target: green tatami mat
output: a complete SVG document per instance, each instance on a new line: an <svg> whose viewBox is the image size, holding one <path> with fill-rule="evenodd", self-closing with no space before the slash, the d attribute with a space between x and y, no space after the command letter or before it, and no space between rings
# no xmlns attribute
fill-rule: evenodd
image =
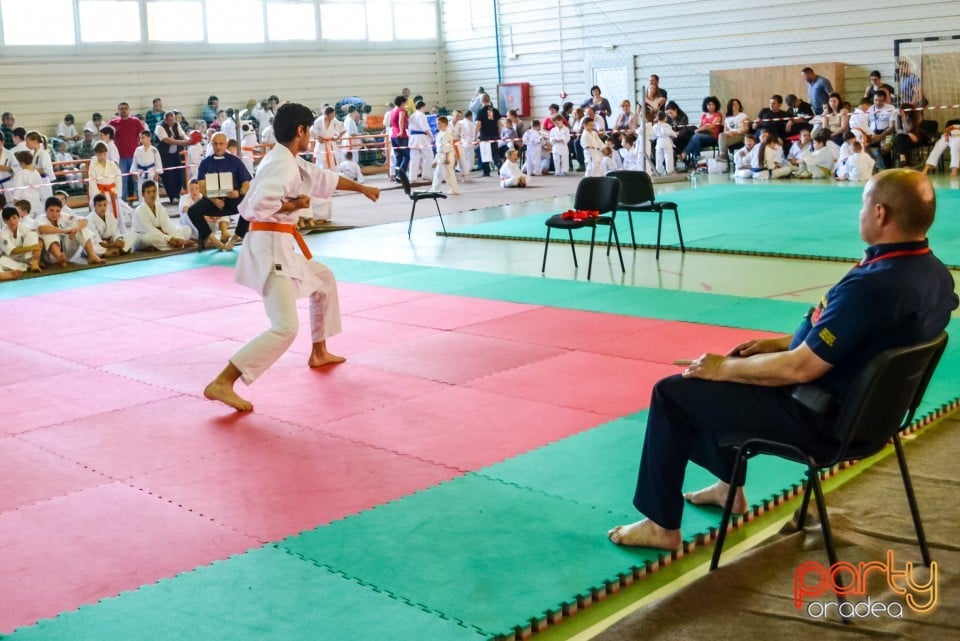
<svg viewBox="0 0 960 641"><path fill-rule="evenodd" d="M614 513L470 474L436 487L286 540L278 545L396 596L480 628L486 635L507 634L550 611L559 612L562 605L636 566L642 566L652 552L616 547L604 535L610 525L631 517L626 510Z"/></svg>
<svg viewBox="0 0 960 641"><path fill-rule="evenodd" d="M143 587L14 632L0 637L16 641L120 641L158 640L169 641L292 641L304 639L335 639L339 641L371 641L377 639L452 641L483 641L484 634L428 612L273 547L265 547Z"/></svg>
<svg viewBox="0 0 960 641"><path fill-rule="evenodd" d="M760 185L720 184L665 194L659 199L678 203L684 239L687 249L763 255L858 260L862 255L864 245L856 234L862 189L844 185ZM955 215L960 203L960 193L956 190L938 189L938 215L930 235L932 247L943 262L953 267L960 267L960 243L954 242L960 235L960 217ZM483 238L541 240L545 238L547 213L453 228L446 235ZM657 215L644 213L632 215L638 245L653 246L656 240ZM679 245L672 213L664 213L662 243L669 246ZM617 217L617 229L623 246L631 243L627 215L621 212ZM575 240L589 243L590 229L574 230ZM561 251L559 243L567 241L567 235L561 231L550 236L559 244L552 251ZM607 228L599 228L596 236L606 241Z"/></svg>

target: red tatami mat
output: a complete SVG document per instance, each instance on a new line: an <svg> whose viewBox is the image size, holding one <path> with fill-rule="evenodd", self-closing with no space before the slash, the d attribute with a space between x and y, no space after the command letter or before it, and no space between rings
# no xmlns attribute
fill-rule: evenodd
<svg viewBox="0 0 960 641"><path fill-rule="evenodd" d="M414 300L431 296L431 293L408 290L403 290L358 283L344 283L340 282L338 288L341 310L342 314L348 314Z"/></svg>
<svg viewBox="0 0 960 641"><path fill-rule="evenodd" d="M461 387L453 387L360 415L324 424L321 430L355 440L455 467L464 472L477 469L596 426L613 419L613 414L605 415Z"/></svg>
<svg viewBox="0 0 960 641"><path fill-rule="evenodd" d="M0 515L0 568L4 569L0 587L0 632L9 632L14 628L149 583L246 550L257 544L256 540L168 502L118 483L111 483L60 497Z"/></svg>
<svg viewBox="0 0 960 641"><path fill-rule="evenodd" d="M54 453L46 452L18 437L6 436L0 438L0 461L3 461L3 474L0 474L0 513L78 490L99 485L105 482L104 477L92 471L65 461Z"/></svg>
<svg viewBox="0 0 960 641"><path fill-rule="evenodd" d="M343 318L342 332L328 339L328 347L331 352L341 355L356 363L355 356L374 350L378 350L419 340L439 333L442 331L429 328L351 316ZM294 352L308 356L312 348L309 319L305 310L301 310L301 330L290 349Z"/></svg>
<svg viewBox="0 0 960 641"><path fill-rule="evenodd" d="M584 352L569 352L560 356L466 383L470 387L511 396L600 413L620 416L633 413L649 406L651 387L661 378L682 371L679 367Z"/></svg>
<svg viewBox="0 0 960 641"><path fill-rule="evenodd" d="M251 535L264 542L279 539L386 502L450 479L460 474L454 470L305 429L297 429L277 438L219 453L198 461L135 477L131 482L138 487Z"/></svg>
<svg viewBox="0 0 960 641"><path fill-rule="evenodd" d="M438 329L449 330L534 309L539 306L491 300L470 298L450 295L432 295L405 302L356 312L356 316L409 324Z"/></svg>
<svg viewBox="0 0 960 641"><path fill-rule="evenodd" d="M551 347L452 332L443 332L419 340L395 344L390 347L358 355L356 362L387 370L453 384L459 384L484 376L535 362L561 354L564 350Z"/></svg>
<svg viewBox="0 0 960 641"><path fill-rule="evenodd" d="M32 381L39 385L43 378L81 369L80 365L43 351L8 343L4 340L0 340L0 365L0 387L23 381Z"/></svg>
<svg viewBox="0 0 960 641"><path fill-rule="evenodd" d="M314 370L305 366L281 372L269 371L251 387L240 391L253 403L257 412L307 427L350 416L443 389L443 384L423 379L383 371L349 362Z"/></svg>
<svg viewBox="0 0 960 641"><path fill-rule="evenodd" d="M460 328L460 332L584 351L595 351L599 343L624 341L628 335L647 330L669 321L623 316L585 311L543 307L510 316L495 319Z"/></svg>
<svg viewBox="0 0 960 641"><path fill-rule="evenodd" d="M38 427L57 424L83 417L87 417L168 397L174 395L170 391L97 370L81 370L48 377L38 381L26 380L4 387L3 391L6 402L0 404L0 435L22 433Z"/></svg>
<svg viewBox="0 0 960 641"><path fill-rule="evenodd" d="M20 438L99 472L121 479L174 466L191 461L199 461L212 454L282 436L294 428L289 425L256 413L239 413L226 411L222 406L195 397L179 396L108 413L81 419L34 431Z"/></svg>
<svg viewBox="0 0 960 641"><path fill-rule="evenodd" d="M251 301L256 301L262 305L261 296L255 291L234 281L234 267L211 266L204 268L186 270L141 278L134 281L146 287L161 287L176 290L202 290L218 295Z"/></svg>
<svg viewBox="0 0 960 641"><path fill-rule="evenodd" d="M57 302L53 294L46 300L39 300L35 297L27 298L18 298L0 301L0 317L13 324L5 330L2 337L5 342L27 345L42 343L47 340L60 337L67 328L76 336L92 332L107 332L113 328L124 323L128 323L130 319L120 313L107 309L82 309Z"/></svg>
<svg viewBox="0 0 960 641"><path fill-rule="evenodd" d="M770 337L778 337L783 335L755 330L714 326L683 322L662 322L639 331L618 338L609 338L599 341L590 351L668 364L680 359L695 359L707 352L722 354L726 354L735 346L748 340Z"/></svg>

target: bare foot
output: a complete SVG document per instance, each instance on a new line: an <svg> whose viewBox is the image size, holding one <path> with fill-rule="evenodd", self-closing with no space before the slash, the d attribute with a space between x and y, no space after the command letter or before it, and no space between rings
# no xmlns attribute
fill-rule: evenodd
<svg viewBox="0 0 960 641"><path fill-rule="evenodd" d="M220 240L214 235L209 235L204 243L204 248L209 249L214 248L223 252L224 246Z"/></svg>
<svg viewBox="0 0 960 641"><path fill-rule="evenodd" d="M729 484L722 481L718 481L713 485L702 489L698 491L684 494L685 500L695 505L711 505L721 507L725 506L726 499L729 488ZM733 505L732 512L738 514L744 514L748 509L748 507L743 488L739 487L736 492Z"/></svg>
<svg viewBox="0 0 960 641"><path fill-rule="evenodd" d="M253 410L253 404L239 396L229 384L219 382L215 380L206 386L203 393L205 397L210 400L219 401L241 412L248 412Z"/></svg>
<svg viewBox="0 0 960 641"><path fill-rule="evenodd" d="M228 251L226 252L232 251L238 239L240 238L236 235L232 235L228 240L221 248L222 251Z"/></svg>
<svg viewBox="0 0 960 641"><path fill-rule="evenodd" d="M676 550L682 546L682 538L679 530L666 530L648 519L644 519L631 524L617 526L608 531L608 538L615 544L634 547L647 547L668 550Z"/></svg>
<svg viewBox="0 0 960 641"><path fill-rule="evenodd" d="M99 265L106 264L106 261L94 254L94 255L88 257L87 261L88 265Z"/></svg>
<svg viewBox="0 0 960 641"><path fill-rule="evenodd" d="M326 351L318 352L314 351L311 355L308 361L308 367L315 368L323 367L327 365L342 363L346 361L345 357L332 354Z"/></svg>

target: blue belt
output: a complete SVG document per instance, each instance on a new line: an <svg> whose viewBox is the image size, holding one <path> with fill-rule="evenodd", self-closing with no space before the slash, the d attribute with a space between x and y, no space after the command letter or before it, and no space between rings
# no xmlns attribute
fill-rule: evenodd
<svg viewBox="0 0 960 641"><path fill-rule="evenodd" d="M12 180L13 180L14 176L9 176L9 177L2 179L0 179L0 185L3 185Z"/></svg>
<svg viewBox="0 0 960 641"><path fill-rule="evenodd" d="M144 171L155 167L156 163L152 163L148 165L140 165L142 164L137 163L137 167L140 171Z"/></svg>
<svg viewBox="0 0 960 641"><path fill-rule="evenodd" d="M410 136L411 135L428 135L427 132L421 131L416 131L413 130L409 131Z"/></svg>

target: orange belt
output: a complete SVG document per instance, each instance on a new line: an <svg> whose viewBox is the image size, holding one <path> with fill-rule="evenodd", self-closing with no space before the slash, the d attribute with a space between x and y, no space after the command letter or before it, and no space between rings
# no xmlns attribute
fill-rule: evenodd
<svg viewBox="0 0 960 641"><path fill-rule="evenodd" d="M99 192L105 194L110 200L115 218L115 219L119 219L118 204L117 206L116 184L112 182L106 184L96 183Z"/></svg>
<svg viewBox="0 0 960 641"><path fill-rule="evenodd" d="M308 260L312 259L312 255L305 241L295 225L279 223L254 221L250 223L249 231L265 231L287 233L293 235L302 253Z"/></svg>

